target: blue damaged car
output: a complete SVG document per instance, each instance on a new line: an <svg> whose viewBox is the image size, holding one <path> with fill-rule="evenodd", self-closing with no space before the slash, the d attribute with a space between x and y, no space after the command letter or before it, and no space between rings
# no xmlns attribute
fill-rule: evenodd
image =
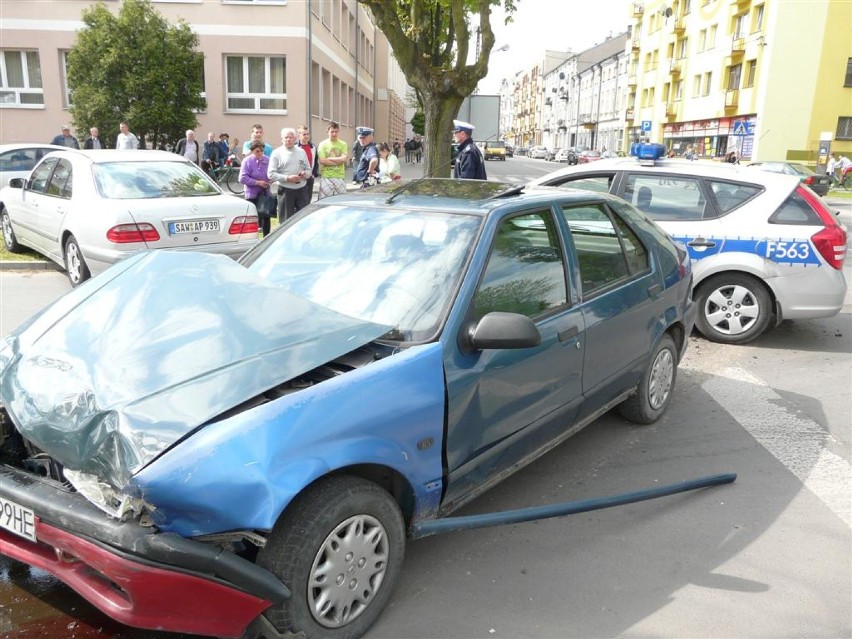
<svg viewBox="0 0 852 639"><path fill-rule="evenodd" d="M105 613L132 626L228 637L358 637L377 619L401 573L405 543L582 428L613 407L634 423L653 423L667 410L695 316L689 256L629 203L606 194L478 181L423 180L390 184L319 201L299 214L236 262L221 256L162 251L134 255L78 287L7 336L0 348L0 553L53 573Z"/></svg>

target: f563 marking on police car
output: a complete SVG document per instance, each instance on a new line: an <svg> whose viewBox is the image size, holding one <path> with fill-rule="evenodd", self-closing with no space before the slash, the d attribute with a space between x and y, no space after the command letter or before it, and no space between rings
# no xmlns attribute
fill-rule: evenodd
<svg viewBox="0 0 852 639"><path fill-rule="evenodd" d="M765 250L765 257L776 262L805 263L818 263L818 260L812 260L812 251L809 242L796 242L767 240Z"/></svg>

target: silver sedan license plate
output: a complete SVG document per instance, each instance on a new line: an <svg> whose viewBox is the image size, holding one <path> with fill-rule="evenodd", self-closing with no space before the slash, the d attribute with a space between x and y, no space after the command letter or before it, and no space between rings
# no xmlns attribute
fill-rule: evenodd
<svg viewBox="0 0 852 639"><path fill-rule="evenodd" d="M33 542L37 542L35 531L35 516L34 511L0 496L0 527Z"/></svg>
<svg viewBox="0 0 852 639"><path fill-rule="evenodd" d="M190 233L220 232L220 220L214 219L212 220L178 221L169 223L169 234L172 235Z"/></svg>

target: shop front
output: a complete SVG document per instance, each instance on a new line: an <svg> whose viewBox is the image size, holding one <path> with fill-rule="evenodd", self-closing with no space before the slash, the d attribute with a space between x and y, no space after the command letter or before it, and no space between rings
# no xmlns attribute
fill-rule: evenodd
<svg viewBox="0 0 852 639"><path fill-rule="evenodd" d="M677 156L684 155L690 147L699 158L722 158L733 150L739 159L751 160L757 116L753 114L677 123L668 123L663 125L663 143Z"/></svg>

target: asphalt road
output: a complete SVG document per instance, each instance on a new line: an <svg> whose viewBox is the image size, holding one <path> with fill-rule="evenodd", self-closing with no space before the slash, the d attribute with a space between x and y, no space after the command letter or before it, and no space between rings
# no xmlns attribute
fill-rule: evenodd
<svg viewBox="0 0 852 639"><path fill-rule="evenodd" d="M679 370L675 399L659 423L637 428L610 414L469 505L461 515L617 494L723 472L737 472L735 484L565 518L437 536L409 544L402 578L387 610L367 636L371 639L411 638L726 637L852 637L852 351L852 293L839 316L826 320L786 322L745 347L722 346L694 336ZM50 576L0 558L0 637L143 638L176 637L127 629L107 619ZM0 273L0 335L69 288L63 274L49 271ZM554 169L555 164L515 157L504 163L488 163L489 176L524 179ZM852 229L852 206L841 204L843 222Z"/></svg>

